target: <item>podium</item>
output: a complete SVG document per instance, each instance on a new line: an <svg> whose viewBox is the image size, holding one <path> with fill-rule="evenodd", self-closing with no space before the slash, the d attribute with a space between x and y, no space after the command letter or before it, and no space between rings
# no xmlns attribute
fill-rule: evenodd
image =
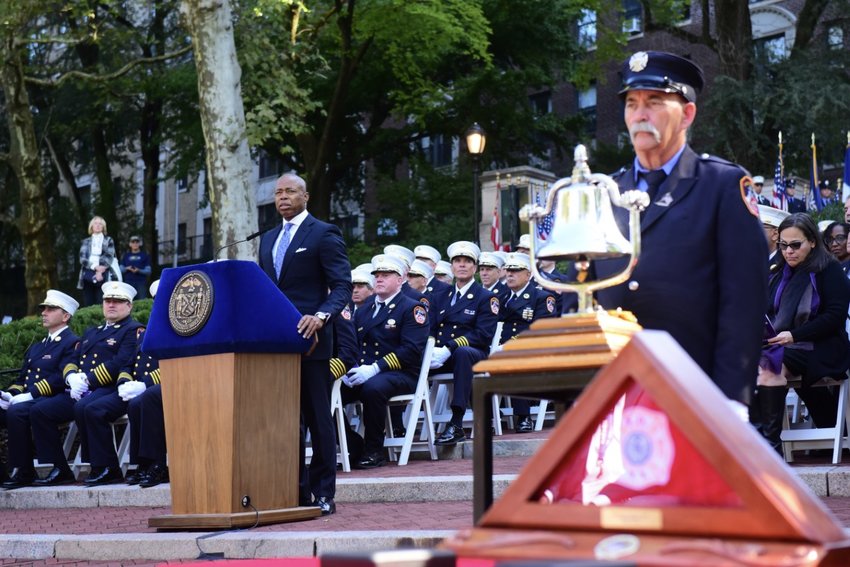
<svg viewBox="0 0 850 567"><path fill-rule="evenodd" d="M149 518L149 526L161 529L224 529L307 519L320 516L319 508L298 506L300 399L300 358L313 344L296 333L296 326L301 314L256 264L245 261L224 261L164 270L143 343L143 350L160 361L161 379L171 486L172 514Z"/></svg>

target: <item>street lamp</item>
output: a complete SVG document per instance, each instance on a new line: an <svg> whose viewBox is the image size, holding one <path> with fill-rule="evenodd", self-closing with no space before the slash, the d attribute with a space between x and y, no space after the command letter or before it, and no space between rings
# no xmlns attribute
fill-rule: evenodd
<svg viewBox="0 0 850 567"><path fill-rule="evenodd" d="M486 134L483 128L477 122L470 126L465 133L467 149L472 158L473 170L473 201L474 205L473 210L474 220L473 225L474 235L473 242L480 246L479 226L481 213L481 197L478 184L478 178L480 171L480 165L479 158L483 153L486 142Z"/></svg>

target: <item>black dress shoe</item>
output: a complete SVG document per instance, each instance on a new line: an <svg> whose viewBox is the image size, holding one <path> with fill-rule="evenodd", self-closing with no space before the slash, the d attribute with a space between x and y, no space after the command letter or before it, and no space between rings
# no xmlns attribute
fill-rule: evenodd
<svg viewBox="0 0 850 567"><path fill-rule="evenodd" d="M354 468L359 469L371 469L381 467L386 464L386 460L381 453L371 453L364 456L355 463Z"/></svg>
<svg viewBox="0 0 850 567"><path fill-rule="evenodd" d="M515 430L516 433L528 433L534 431L534 424L530 416L523 416L516 425Z"/></svg>
<svg viewBox="0 0 850 567"><path fill-rule="evenodd" d="M147 471L139 483L139 487L146 488L156 486L162 483L169 482L169 476L168 469L165 465L159 464L153 464Z"/></svg>
<svg viewBox="0 0 850 567"><path fill-rule="evenodd" d="M42 479L38 479L34 481L34 485L39 487L50 486L55 486L73 483L77 481L76 480L71 470L66 468L54 467L48 474L47 476Z"/></svg>
<svg viewBox="0 0 850 567"><path fill-rule="evenodd" d="M9 490L20 488L32 485L36 477L33 469L24 470L19 468L15 468L9 478L1 484L2 488Z"/></svg>
<svg viewBox="0 0 850 567"><path fill-rule="evenodd" d="M95 469L84 482L85 485L90 487L122 482L124 479L122 474L119 468L109 467L105 467L99 470Z"/></svg>
<svg viewBox="0 0 850 567"><path fill-rule="evenodd" d="M125 483L128 485L136 485L140 483L145 476L147 472L147 467L139 467L125 476Z"/></svg>
<svg viewBox="0 0 850 567"><path fill-rule="evenodd" d="M313 504L321 509L321 515L323 516L333 514L336 512L336 508L335 503L332 497L318 497L316 501Z"/></svg>
<svg viewBox="0 0 850 567"><path fill-rule="evenodd" d="M448 426L445 430L437 439L435 442L436 445L454 445L461 441L466 440L464 429L450 422Z"/></svg>

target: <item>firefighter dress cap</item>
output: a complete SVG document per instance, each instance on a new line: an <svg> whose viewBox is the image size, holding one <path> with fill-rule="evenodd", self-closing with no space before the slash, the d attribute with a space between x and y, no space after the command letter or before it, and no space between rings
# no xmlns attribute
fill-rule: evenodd
<svg viewBox="0 0 850 567"><path fill-rule="evenodd" d="M403 246L393 244L385 246L384 250L384 254L392 256L400 259L405 263L405 268L409 269L415 259L415 255L413 251Z"/></svg>
<svg viewBox="0 0 850 567"><path fill-rule="evenodd" d="M481 252L479 260L479 266L486 266L493 267L499 269L503 268L504 262L499 256L492 252Z"/></svg>
<svg viewBox="0 0 850 567"><path fill-rule="evenodd" d="M776 228L778 228L782 221L790 215L787 211L783 211L770 206L762 205L757 205L760 219L763 224Z"/></svg>
<svg viewBox="0 0 850 567"><path fill-rule="evenodd" d="M113 281L109 281L102 284L103 299L116 299L131 302L136 295L137 291L132 285L123 282Z"/></svg>
<svg viewBox="0 0 850 567"><path fill-rule="evenodd" d="M419 245L414 248L414 253L416 258L420 258L429 260L435 263L439 262L441 259L441 255L439 251L431 246L427 245Z"/></svg>
<svg viewBox="0 0 850 567"><path fill-rule="evenodd" d="M383 254L372 257L372 263L373 267L372 274L391 272L396 273L403 276L406 270L403 260L397 257L387 254Z"/></svg>
<svg viewBox="0 0 850 567"><path fill-rule="evenodd" d="M517 252L509 254L504 266L506 270L531 270L531 266L530 257L526 254Z"/></svg>
<svg viewBox="0 0 850 567"><path fill-rule="evenodd" d="M427 281L434 276L434 270L427 263L418 259L413 262L408 272L409 275L418 276L424 277Z"/></svg>
<svg viewBox="0 0 850 567"><path fill-rule="evenodd" d="M464 256L471 259L477 263L480 255L480 248L472 242L468 241L457 241L448 246L447 252L449 259L452 260L456 257Z"/></svg>
<svg viewBox="0 0 850 567"><path fill-rule="evenodd" d="M703 71L698 65L689 60L671 53L655 51L642 51L633 54L624 64L621 72L622 76L622 88L618 94L624 99L626 93L632 90L650 90L678 94L684 97L688 102L696 102L697 96L704 86Z"/></svg>
<svg viewBox="0 0 850 567"><path fill-rule="evenodd" d="M72 297L60 291L52 289L46 291L46 297L44 301L39 304L38 307L54 307L62 309L70 315L74 315L80 304Z"/></svg>
<svg viewBox="0 0 850 567"><path fill-rule="evenodd" d="M453 274L451 266L449 262L443 260L439 260L435 269L435 275L446 276L453 277Z"/></svg>
<svg viewBox="0 0 850 567"><path fill-rule="evenodd" d="M368 264L369 268L368 272L360 269L356 269L351 272L351 279L353 284L362 284L366 285L371 288L374 288L374 277L371 275L372 265Z"/></svg>

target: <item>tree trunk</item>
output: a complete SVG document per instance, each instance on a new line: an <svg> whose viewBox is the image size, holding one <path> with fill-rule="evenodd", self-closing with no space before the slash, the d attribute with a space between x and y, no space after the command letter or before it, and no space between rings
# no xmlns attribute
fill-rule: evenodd
<svg viewBox="0 0 850 567"><path fill-rule="evenodd" d="M49 228L49 214L46 194L44 186L36 134L32 117L29 96L24 83L23 60L20 51L12 45L12 39L6 36L0 45L0 86L5 93L7 118L10 138L9 162L18 180L20 188L21 214L18 224L23 246L26 264L25 279L27 290L27 312L32 313L39 302L43 300L47 290L56 286L57 278L55 252Z"/></svg>
<svg viewBox="0 0 850 567"><path fill-rule="evenodd" d="M154 273L158 267L158 234L156 228L156 213L158 202L158 191L160 171L160 147L161 117L163 102L159 97L153 98L147 96L142 109L140 135L141 154L144 165L143 180L143 221L142 234L145 247L149 253Z"/></svg>
<svg viewBox="0 0 850 567"><path fill-rule="evenodd" d="M198 79L199 102L206 149L206 173L210 190L209 195L212 210L213 248L242 239L257 230L256 200L251 181L252 170L247 138L241 87L241 70L236 55L231 12L229 0L184 0L181 7L193 43ZM255 260L257 240L226 248L227 258Z"/></svg>

